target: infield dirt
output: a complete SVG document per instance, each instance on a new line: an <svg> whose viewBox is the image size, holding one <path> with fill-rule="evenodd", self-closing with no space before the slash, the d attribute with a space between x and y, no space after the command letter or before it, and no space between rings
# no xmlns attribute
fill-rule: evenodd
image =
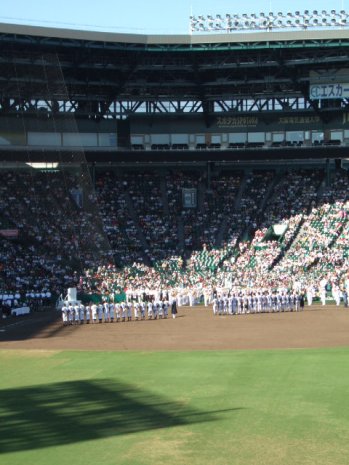
<svg viewBox="0 0 349 465"><path fill-rule="evenodd" d="M59 312L54 311L34 314L27 317L20 317L3 320L0 324L0 348L55 350L103 350L122 351L135 350L139 351L194 350L205 350L313 348L349 346L349 309L341 307L312 305L301 312L262 314L252 314L233 316L214 316L211 307L181 307L177 319L152 320L111 323L77 325L64 327L60 318Z"/></svg>

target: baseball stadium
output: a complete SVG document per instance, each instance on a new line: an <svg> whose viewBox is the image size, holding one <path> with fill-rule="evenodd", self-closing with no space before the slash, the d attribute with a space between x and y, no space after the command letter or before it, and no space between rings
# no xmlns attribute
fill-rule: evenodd
<svg viewBox="0 0 349 465"><path fill-rule="evenodd" d="M348 464L349 309L349 39L346 11L305 12L242 16L190 17L191 32L186 35L155 35L103 32L0 23L0 366L0 465L344 465Z"/></svg>

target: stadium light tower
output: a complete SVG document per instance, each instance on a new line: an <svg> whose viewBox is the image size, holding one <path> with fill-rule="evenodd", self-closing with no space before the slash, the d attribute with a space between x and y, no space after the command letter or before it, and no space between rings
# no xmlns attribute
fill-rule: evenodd
<svg viewBox="0 0 349 465"><path fill-rule="evenodd" d="M340 28L349 27L349 14L343 9L340 11L332 10L328 11L308 10L283 13L279 12L276 13L272 12L265 13L261 11L258 16L255 12L250 14L244 13L240 15L228 13L225 14L190 16L190 33L201 32L224 32L253 31L267 31L278 30L287 28L297 30L301 29L304 30L320 28Z"/></svg>

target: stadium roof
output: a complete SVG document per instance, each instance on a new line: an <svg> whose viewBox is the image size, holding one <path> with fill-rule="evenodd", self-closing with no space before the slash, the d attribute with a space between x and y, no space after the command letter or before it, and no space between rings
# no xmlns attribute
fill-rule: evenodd
<svg viewBox="0 0 349 465"><path fill-rule="evenodd" d="M54 28L4 23L0 23L0 34L3 35L39 37L55 39L61 39L115 43L129 43L143 45L163 45L180 44L193 47L193 46L205 44L224 44L264 42L297 41L349 41L349 29L324 29L300 31L283 31L231 33L207 34L169 35L154 35L132 34L77 30L60 28Z"/></svg>
<svg viewBox="0 0 349 465"><path fill-rule="evenodd" d="M349 102L342 100L327 101L320 105L309 98L309 86L313 72L331 76L349 65L349 29L259 32L197 35L152 35L122 34L18 25L2 23L0 29L1 58L0 63L0 110L2 114L16 115L20 112L29 116L39 111L63 115L70 114L100 118L120 118L141 113L149 115L158 113L203 114L208 126L210 115L217 113L234 114L271 111L309 111L321 116L323 112L348 108Z"/></svg>

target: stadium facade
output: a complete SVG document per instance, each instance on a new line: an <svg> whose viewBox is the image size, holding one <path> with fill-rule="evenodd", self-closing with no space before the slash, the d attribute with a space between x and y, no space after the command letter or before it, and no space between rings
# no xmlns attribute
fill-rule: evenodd
<svg viewBox="0 0 349 465"><path fill-rule="evenodd" d="M349 253L347 209L347 155L349 147L349 36L346 30L263 32L177 36L153 36L101 33L0 24L0 166L3 178L0 223L2 263L1 280L3 290L49 289L53 296L76 284L88 291L125 287L138 284L139 289L146 286L213 286L236 282L242 285L275 286L279 282L288 287L296 275L303 284L329 281L338 287L346 278Z"/></svg>
<svg viewBox="0 0 349 465"><path fill-rule="evenodd" d="M3 160L25 160L27 156L36 161L55 160L58 152L65 157L72 149L83 148L88 161L102 162L137 161L207 161L267 159L345 158L349 141L349 38L347 30L326 30L236 33L211 35L153 36L89 32L0 24L2 59L0 67L1 116L0 155Z"/></svg>

